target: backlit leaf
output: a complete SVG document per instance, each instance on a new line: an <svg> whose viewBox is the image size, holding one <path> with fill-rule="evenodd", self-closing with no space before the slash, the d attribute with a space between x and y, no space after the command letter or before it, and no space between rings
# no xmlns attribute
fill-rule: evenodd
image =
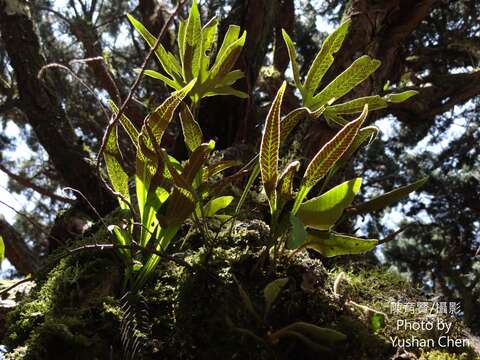
<svg viewBox="0 0 480 360"><path fill-rule="evenodd" d="M351 236L340 234L333 232L309 232L306 242L307 247L315 250L325 256L329 257L362 253L372 249L378 244L378 240L374 239L363 239Z"/></svg>
<svg viewBox="0 0 480 360"><path fill-rule="evenodd" d="M144 73L146 76L157 79L162 81L167 85L175 89L175 90L179 90L183 87L180 84L173 80L156 71L152 70L145 70ZM140 69L136 69L134 70L138 70Z"/></svg>
<svg viewBox="0 0 480 360"><path fill-rule="evenodd" d="M177 59L162 46L162 44L159 44L156 49L155 53L163 68L168 74L174 78L179 78L181 74L180 64L178 63ZM137 20L129 14L127 14L128 19L148 44L150 47L154 47L157 40L157 38L153 35Z"/></svg>
<svg viewBox="0 0 480 360"><path fill-rule="evenodd" d="M175 92L151 113L146 119L140 135L140 139L149 150L154 151L153 141L159 146L161 145L162 138L165 131L173 117L175 110L188 93L193 87L197 79L194 79L180 91ZM152 134L153 139L149 138ZM147 126L149 130L148 132Z"/></svg>
<svg viewBox="0 0 480 360"><path fill-rule="evenodd" d="M284 202L289 200L292 198L293 188L293 177L299 169L300 165L300 161L294 161L289 163L284 170L280 176L277 187L277 191L279 199Z"/></svg>
<svg viewBox="0 0 480 360"><path fill-rule="evenodd" d="M412 90L408 90L400 93L392 93L385 96L384 97L385 100L392 103L399 103L405 101L419 93L416 91Z"/></svg>
<svg viewBox="0 0 480 360"><path fill-rule="evenodd" d="M208 69L210 65L213 52L213 47L215 40L217 32L218 26L218 19L215 17L202 27L202 52L201 67L200 78L203 82L208 76Z"/></svg>
<svg viewBox="0 0 480 360"><path fill-rule="evenodd" d="M138 141L139 133L138 131L129 118L122 114L122 115L119 120L122 126L126 132L135 147L138 148ZM119 112L119 109L116 104L112 100L108 100L108 103L110 107L115 114L116 116Z"/></svg>
<svg viewBox="0 0 480 360"><path fill-rule="evenodd" d="M183 60L183 65L184 77L187 82L199 76L200 69L200 63L202 55L202 34L200 14L198 8L196 0L193 0L185 30L185 36Z"/></svg>
<svg viewBox="0 0 480 360"><path fill-rule="evenodd" d="M323 194L307 201L301 205L297 215L305 226L320 230L328 230L336 223L343 213L344 210L350 205L360 188L362 180L361 177L345 182L335 187Z"/></svg>
<svg viewBox="0 0 480 360"><path fill-rule="evenodd" d="M320 51L315 58L307 74L304 85L304 90L308 97L313 97L314 93L319 85L323 77L334 61L333 53L334 55L341 47L350 26L351 20L347 20L340 25L335 31L328 36L324 42Z"/></svg>
<svg viewBox="0 0 480 360"><path fill-rule="evenodd" d="M296 51L293 42L287 32L283 29L282 30L282 35L287 46L287 48L290 60L291 61L293 74L296 87L298 88L301 93L303 93L303 89L302 84L300 78L300 74L299 67L296 56Z"/></svg>
<svg viewBox="0 0 480 360"><path fill-rule="evenodd" d="M107 173L111 184L114 190L119 193L128 201L130 201L128 182L129 178L122 165L121 155L118 147L117 138L117 127L114 127L110 132L105 148L104 157L107 169ZM121 199L119 199L120 207L125 209L129 206Z"/></svg>
<svg viewBox="0 0 480 360"><path fill-rule="evenodd" d="M381 109L387 107L388 102L380 96L376 95L377 96L370 96L358 98L344 103L339 104L326 107L325 114L333 113L336 114L353 114L362 112L365 105L367 104L370 111Z"/></svg>
<svg viewBox="0 0 480 360"><path fill-rule="evenodd" d="M242 36L237 40L232 43L222 52L217 55L216 61L211 69L209 79L213 80L221 78L230 72L230 71L235 64L243 48L246 38L246 32L244 32Z"/></svg>
<svg viewBox="0 0 480 360"><path fill-rule="evenodd" d="M184 105L181 107L180 118L184 140L190 152L193 152L203 141L203 135L201 129L199 125L194 118L192 113L187 105Z"/></svg>
<svg viewBox="0 0 480 360"><path fill-rule="evenodd" d="M212 199L204 206L203 213L206 217L211 217L217 214L219 211L224 209L230 205L230 203L234 200L233 196L223 196ZM196 215L201 216L201 212L199 208Z"/></svg>
<svg viewBox="0 0 480 360"><path fill-rule="evenodd" d="M295 214L298 210L303 200L311 189L325 176L335 163L348 149L354 140L361 126L365 120L368 112L368 105L366 105L361 115L355 120L346 125L326 144L322 147L309 164L304 175L292 212Z"/></svg>
<svg viewBox="0 0 480 360"><path fill-rule="evenodd" d="M294 110L289 113L281 120L280 125L280 142L283 142L297 125L299 121L306 118L310 115L310 111L306 107L302 107Z"/></svg>
<svg viewBox="0 0 480 360"><path fill-rule="evenodd" d="M260 149L260 168L262 181L269 201L272 214L276 208L276 188L278 176L278 166L280 139L280 115L283 96L286 86L286 82L284 82L278 91L267 116L262 138Z"/></svg>
<svg viewBox="0 0 480 360"><path fill-rule="evenodd" d="M393 190L367 202L354 207L350 213L353 214L362 214L371 212L376 211L395 204L412 192L423 186L428 179L428 176L410 184Z"/></svg>
<svg viewBox="0 0 480 360"><path fill-rule="evenodd" d="M380 66L381 62L366 55L365 55L355 60L344 72L339 75L319 93L314 97L311 103L306 104L304 105L312 109L316 109L328 103L333 100L334 101L349 93L354 88L365 80Z"/></svg>

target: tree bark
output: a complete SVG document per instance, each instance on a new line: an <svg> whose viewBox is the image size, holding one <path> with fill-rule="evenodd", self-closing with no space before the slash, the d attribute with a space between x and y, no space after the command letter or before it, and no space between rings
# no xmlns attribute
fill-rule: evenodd
<svg viewBox="0 0 480 360"><path fill-rule="evenodd" d="M12 0L8 1L2 0L0 4L0 27L1 35L14 70L18 88L21 108L26 115L40 143L44 147L56 169L67 185L80 191L101 214L106 214L114 208L115 204L114 198L102 185L95 173L94 168L88 161L88 157L68 120L60 101L54 92L55 85L49 81L47 76L43 79L38 79L38 73L46 63L41 53L40 45L27 9L20 1ZM91 212L89 206L84 200L80 199L87 211Z"/></svg>
<svg viewBox="0 0 480 360"><path fill-rule="evenodd" d="M16 269L18 273L25 276L29 274L34 274L39 268L38 258L33 253L18 232L0 215L0 234L3 238L5 249L5 256Z"/></svg>

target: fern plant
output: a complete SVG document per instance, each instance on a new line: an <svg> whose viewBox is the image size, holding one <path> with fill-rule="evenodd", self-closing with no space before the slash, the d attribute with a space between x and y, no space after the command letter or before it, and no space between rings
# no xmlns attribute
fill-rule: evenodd
<svg viewBox="0 0 480 360"><path fill-rule="evenodd" d="M294 110L281 121L281 105L286 86L285 81L278 91L267 116L260 146L259 166L252 171L250 186L259 172L270 207L272 240L271 245L275 255L282 244L278 240L286 235L288 228L285 224L290 222L291 236L285 245L291 250L306 247L314 249L326 256L332 256L357 253L369 250L378 244L377 239L363 239L335 232L335 227L348 215L350 216L388 206L420 187L427 179L422 179L406 187L394 191L357 207L346 210L351 204L360 187L362 179L358 178L345 182L314 198L307 200L307 196L315 186L323 180L325 186L336 171L343 166L362 144L372 141L379 131L375 126L362 127L367 117L368 111L380 109L392 102L403 101L416 94L412 91L384 96L370 96L356 99L333 106L337 99L341 98L366 79L380 66L380 62L367 56L362 56L321 90L316 93L323 77L334 61L333 54L339 50L347 32L350 22L346 21L326 39L308 72L305 81L301 82L293 43L287 33L283 32L292 64L294 79L297 88L301 93L304 107ZM297 192L292 191L294 175L300 170L300 163L296 161L290 162L280 174L278 167L280 144L303 117L318 118L323 115L328 124L342 127L339 132L327 143L322 147L309 163L303 175ZM360 113L356 119L348 121L341 116ZM289 202L291 206L290 212L282 211Z"/></svg>
<svg viewBox="0 0 480 360"><path fill-rule="evenodd" d="M217 212L228 206L232 200L231 196L211 197L211 187L206 180L211 176L229 167L230 163L218 163L213 166L206 163L215 146L215 141L204 142L202 133L188 107L182 103L181 118L185 141L190 151L189 160L183 165L169 154L160 146L164 133L172 119L175 111L194 86L196 78L185 87L174 93L145 118L141 131L137 130L130 120L125 116L121 116L120 123L128 134L136 150L135 197L131 197L128 184L129 176L123 168L117 143L116 132L112 131L108 140L104 156L110 181L113 188L119 195L120 208L133 209L135 215L127 226L123 227L116 225L111 227L118 244L122 247L119 251L127 265L127 280L132 281L132 289L137 290L143 286L159 262L161 252L165 252L181 226L187 218L194 217L198 226L202 226L199 219L215 216ZM155 251L145 258L135 250L136 247L143 249L151 248ZM116 105L111 101L112 111L118 112ZM135 198L136 204L130 203Z"/></svg>
<svg viewBox="0 0 480 360"><path fill-rule="evenodd" d="M160 80L173 89L180 90L195 78L197 81L189 93L190 98L193 104L193 109L196 109L201 99L205 97L220 95L231 95L243 98L249 97L246 93L235 89L231 86L237 81L245 76L241 70L232 70L243 48L246 38L246 32L240 33L240 26L230 25L227 31L222 44L216 53L215 61L213 61L214 49L216 42L218 23L218 18L213 18L202 27L200 15L196 0L194 0L187 20L180 20L177 40L178 46L178 58L168 51L160 44L155 52L164 72L163 74L153 70L145 70L146 75ZM134 27L152 48L157 39L137 20L129 14L128 18Z"/></svg>

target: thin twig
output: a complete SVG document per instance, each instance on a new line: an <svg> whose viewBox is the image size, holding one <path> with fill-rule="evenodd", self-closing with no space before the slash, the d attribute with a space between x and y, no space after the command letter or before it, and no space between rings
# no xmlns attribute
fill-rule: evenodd
<svg viewBox="0 0 480 360"><path fill-rule="evenodd" d="M28 221L35 228L39 231L44 234L48 237L56 241L60 244L64 242L54 237L46 230L39 224L28 216L21 212L17 210L5 202L1 200L0 199L0 204L1 204L7 207L13 211L18 215L22 217Z"/></svg>
<svg viewBox="0 0 480 360"><path fill-rule="evenodd" d="M0 297L7 293L13 289L24 283L28 282L33 281L33 277L29 276L23 279L0 291Z"/></svg>
<svg viewBox="0 0 480 360"><path fill-rule="evenodd" d="M40 194L51 198L56 201L64 202L70 204L74 204L76 200L65 197L56 194L32 182L32 181L21 176L13 173L0 163L0 171L4 172L7 175L12 179L24 187L29 188L35 191Z"/></svg>

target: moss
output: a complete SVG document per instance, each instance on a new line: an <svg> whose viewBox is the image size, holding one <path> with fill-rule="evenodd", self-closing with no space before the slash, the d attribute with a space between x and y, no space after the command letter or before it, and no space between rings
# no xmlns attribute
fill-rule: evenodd
<svg viewBox="0 0 480 360"><path fill-rule="evenodd" d="M263 222L256 220L235 226L232 238L222 232L212 248L205 246L199 234L189 233L190 251L179 254L189 266L170 261L161 263L152 278L140 294L124 296L120 299L121 272L113 253L80 254L63 259L44 277L28 300L24 301L10 316L10 328L6 343L10 351L10 359L107 359L128 356L138 359L274 359L338 359L347 360L391 358L397 350L390 345L389 337L399 332L393 327L396 317L388 313L391 299L406 302L426 301L424 295L398 275L383 268L356 264L327 270L320 259L313 259L304 253L291 259L281 258L274 270L264 256L263 245L269 229ZM347 341L320 355L298 340L283 337L277 344L270 343L269 334L296 321L304 321L337 330L347 335ZM265 308L263 290L268 282L285 276L288 281L268 314L264 314ZM423 354L417 348L411 351L425 359L459 359L472 360L474 356L465 347L454 354L433 350ZM352 302L389 314L389 319L384 327L372 328L368 311L352 306ZM346 273L345 280L334 286L340 272ZM89 241L102 242L101 232ZM246 304L246 297L251 303L257 317ZM461 325L457 324L455 335L462 333ZM244 293L242 298L236 280ZM419 332L417 336L428 336Z"/></svg>

